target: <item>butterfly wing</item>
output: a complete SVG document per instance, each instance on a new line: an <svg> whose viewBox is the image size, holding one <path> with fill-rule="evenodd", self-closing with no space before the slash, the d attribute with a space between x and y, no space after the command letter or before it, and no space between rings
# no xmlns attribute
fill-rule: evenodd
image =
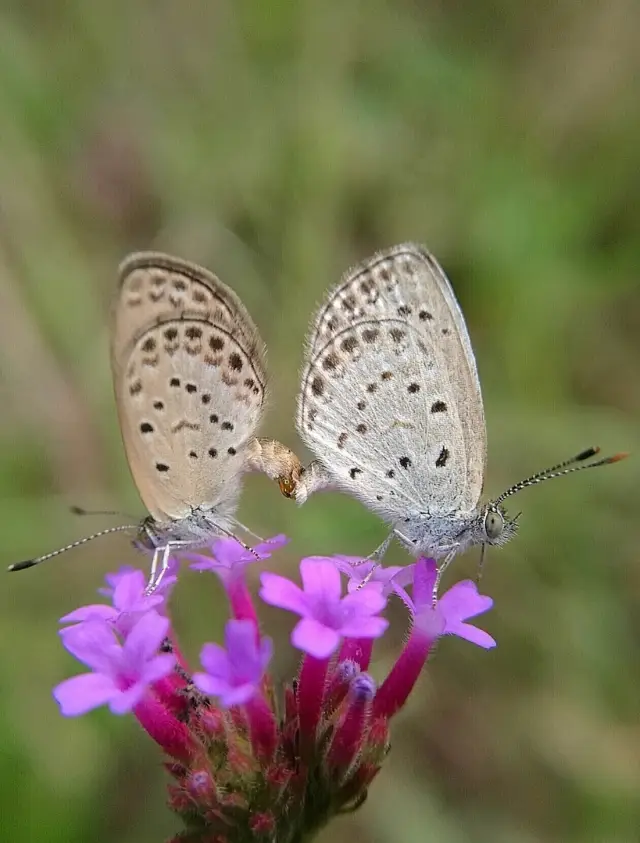
<svg viewBox="0 0 640 843"><path fill-rule="evenodd" d="M200 267L166 255L143 253L130 256L120 267L120 287L113 314L112 367L116 399L122 434L131 472L142 499L154 519L160 522L189 516L193 508L218 508L232 515L240 492L246 445L253 436L260 421L265 395L264 345L252 320L237 296L213 275Z"/></svg>
<svg viewBox="0 0 640 843"><path fill-rule="evenodd" d="M303 439L341 484L382 516L391 498L394 505L445 512L474 509L482 489L486 456L486 435L482 399L474 356L462 314L449 283L435 259L422 248L409 244L385 251L348 273L317 314L310 337L298 408L298 429ZM405 468L397 461L407 458L411 464ZM363 424L367 431L356 435Z"/></svg>

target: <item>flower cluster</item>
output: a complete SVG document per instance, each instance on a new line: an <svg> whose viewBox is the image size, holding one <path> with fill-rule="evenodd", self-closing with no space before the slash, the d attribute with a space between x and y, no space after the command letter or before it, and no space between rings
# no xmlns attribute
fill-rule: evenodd
<svg viewBox="0 0 640 843"><path fill-rule="evenodd" d="M268 671L274 643L261 633L255 602L246 582L246 567L281 547L287 540L280 535L249 553L234 539L221 539L212 546L210 556L190 556L192 569L215 571L227 594L231 617L225 626L224 645L209 642L201 648L201 671L192 671L182 654L169 618L168 601L175 580L175 567L153 594L146 596L143 572L124 568L108 577L103 593L112 603L88 605L62 618L61 638L66 649L91 670L60 683L53 692L63 714L73 716L105 704L116 714L131 712L164 752L166 768L171 777L169 805L184 821L185 830L173 837L173 843L293 843L309 838L335 815L360 806L389 749L389 720L405 703L438 637L454 634L487 649L496 644L489 635L466 621L492 607L491 598L480 595L471 580L457 583L434 604L435 562L424 559L404 568L379 567L347 557L309 557L300 562L301 587L284 576L262 572L260 599L299 616L290 641L303 655L297 678L279 690ZM400 598L407 608L411 626L403 649L386 678L378 685L369 672L374 641L383 635L389 622L381 615L391 595Z"/></svg>

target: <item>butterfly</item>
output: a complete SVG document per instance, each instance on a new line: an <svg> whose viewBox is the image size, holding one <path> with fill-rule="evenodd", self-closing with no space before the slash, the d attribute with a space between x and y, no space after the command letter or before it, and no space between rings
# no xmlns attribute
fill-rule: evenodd
<svg viewBox="0 0 640 843"><path fill-rule="evenodd" d="M115 398L123 441L133 480L149 513L138 527L137 544L153 553L149 588L156 587L168 566L171 549L208 544L213 537L232 534L242 526L235 517L245 472L260 471L279 482L282 493L291 494L302 467L293 452L278 441L255 436L264 411L267 385L264 344L254 323L239 297L211 272L187 261L161 253L143 252L131 255L120 265L118 293L113 308L111 334L111 360ZM54 552L13 566L12 571L30 567L101 534L132 527L128 525L107 530Z"/></svg>
<svg viewBox="0 0 640 843"><path fill-rule="evenodd" d="M590 447L576 456L516 484L491 501L481 503L486 470L487 438L481 388L475 358L464 318L449 281L435 258L424 248L409 242L378 253L345 274L318 311L308 335L297 412L297 427L302 440L317 457L302 474L293 493L300 504L316 491L334 488L351 494L390 525L393 531L375 555L380 559L394 535L414 554L438 559L440 574L457 554L476 544L501 546L516 533L517 518L509 518L501 503L523 488L557 476L621 460L625 453L593 461L599 449Z"/></svg>

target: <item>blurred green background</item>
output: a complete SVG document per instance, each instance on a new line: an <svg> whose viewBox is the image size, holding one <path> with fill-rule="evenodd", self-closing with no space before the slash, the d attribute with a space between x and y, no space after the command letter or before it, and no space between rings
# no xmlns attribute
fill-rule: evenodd
<svg viewBox="0 0 640 843"><path fill-rule="evenodd" d="M113 404L108 358L107 318L118 262L130 249L163 248L211 267L244 298L268 345L273 397L263 431L299 449L292 417L304 334L313 309L348 266L382 247L410 239L426 243L444 265L465 311L483 382L489 437L489 493L590 445L640 452L640 108L640 7L635 0L541 2L342 2L221 0L217 2L2 2L0 6L0 481L3 564L52 549L114 520L73 517L68 505L125 508L144 515L127 471ZM491 653L448 638L393 730L393 750L363 809L332 824L322 838L328 841L476 843L631 843L640 837L640 583L638 511L639 463L637 459L524 492L510 510L524 509L518 540L489 554L483 588L496 602L482 623L500 642ZM122 563L142 562L124 538L114 536L65 556L48 566L4 579L0 591L0 840L156 843L181 827L164 807L164 779L155 748L133 721L100 711L74 721L60 718L50 688L78 668L57 640L57 618L93 598L104 574ZM337 495L319 496L299 511L262 477L249 477L239 516L264 536L285 530L294 540L273 564L286 571L303 554L372 551L386 530L356 502ZM174 621L190 655L220 633L225 606L215 586L186 573L174 596ZM285 639L290 619L265 611L266 624L279 643L278 675L290 676L297 662ZM402 644L403 612L395 610L393 632L378 649L373 671L382 678ZM476 553L451 566L449 580L475 574ZM409 560L397 547L387 562Z"/></svg>

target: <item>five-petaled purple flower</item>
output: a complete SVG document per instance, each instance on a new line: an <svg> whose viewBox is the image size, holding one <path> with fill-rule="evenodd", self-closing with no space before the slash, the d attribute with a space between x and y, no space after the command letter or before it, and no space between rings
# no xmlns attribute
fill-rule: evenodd
<svg viewBox="0 0 640 843"><path fill-rule="evenodd" d="M248 702L255 695L273 653L272 640L267 638L258 639L258 632L253 622L249 620L228 620L225 630L225 648L213 643L204 644L201 653L201 662L206 672L193 673L193 682L203 693L217 697L224 708Z"/></svg>
<svg viewBox="0 0 640 843"><path fill-rule="evenodd" d="M379 638L388 627L388 621L378 615L386 605L386 598L379 583L369 583L360 589L343 597L340 572L331 560L323 558L312 559L301 560L300 567L303 587L301 588L286 578L266 571L261 576L262 587L259 595L267 603L299 614L301 619L294 629L291 640L294 646L317 658L325 658L335 652L343 637L364 638Z"/></svg>
<svg viewBox="0 0 640 843"><path fill-rule="evenodd" d="M82 674L64 681L55 688L54 694L63 714L70 716L81 714L106 703L113 713L122 714L132 710L142 698L151 684L169 675L173 670L176 659L172 653L157 653L169 630L169 620L150 609L132 628L123 644L117 640L112 627L103 621L87 621L59 631L64 645L70 653L92 669L91 673Z"/></svg>
<svg viewBox="0 0 640 843"><path fill-rule="evenodd" d="M153 594L147 595L145 591L147 579L142 571L123 567L119 572L107 576L108 587L100 589L100 593L111 598L113 606L102 604L91 604L80 608L62 617L59 622L75 624L101 620L112 624L119 635L126 637L137 621L153 608L159 612L168 595L170 589L176 581L176 577L172 576L165 577L159 587Z"/></svg>

